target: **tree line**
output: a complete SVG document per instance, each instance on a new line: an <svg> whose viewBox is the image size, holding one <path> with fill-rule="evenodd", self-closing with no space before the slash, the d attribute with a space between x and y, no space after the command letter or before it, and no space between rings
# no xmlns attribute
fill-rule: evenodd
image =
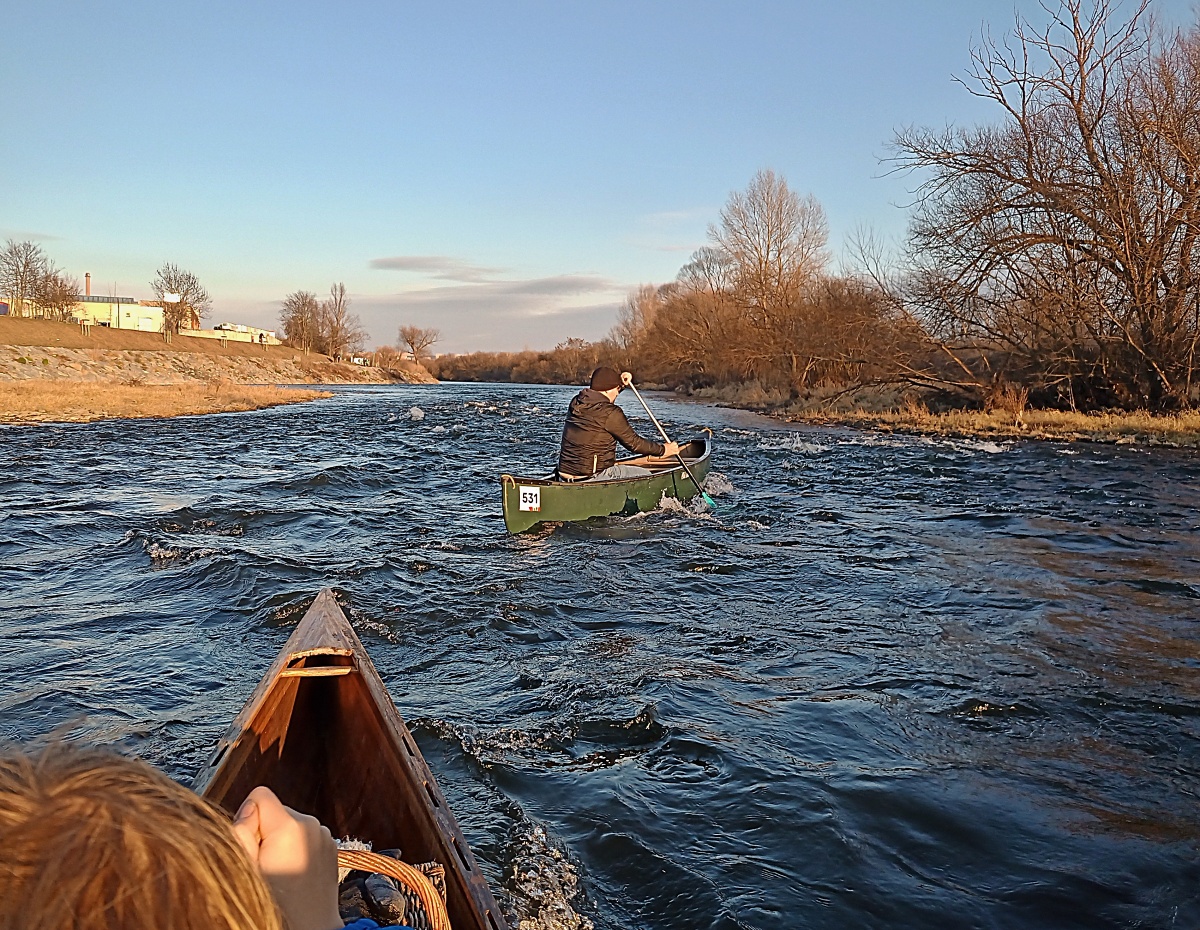
<svg viewBox="0 0 1200 930"><path fill-rule="evenodd" d="M6 298L9 305L9 315L16 317L40 317L61 320L68 319L79 295L78 281L56 267L39 245L29 241L18 242L10 238L0 253L0 293Z"/></svg>
<svg viewBox="0 0 1200 930"><path fill-rule="evenodd" d="M366 335L358 316L349 312L350 301L343 283L337 282L331 286L328 299L321 301L310 291L296 291L284 297L280 318L283 342L306 353L315 351L337 360L361 350L365 343Z"/></svg>
<svg viewBox="0 0 1200 930"><path fill-rule="evenodd" d="M8 300L10 316L65 321L72 317L82 296L78 279L59 269L37 243L9 239L0 251L0 294ZM164 310L164 331L176 333L183 327L198 328L202 317L207 316L211 309L211 297L193 273L168 262L158 268L150 286L156 297L155 304Z"/></svg>
<svg viewBox="0 0 1200 930"><path fill-rule="evenodd" d="M336 360L364 351L368 335L358 316L349 311L350 300L343 282L336 282L331 286L328 298L320 301L313 292L300 290L291 293L283 299L280 317L283 343L307 352L316 351ZM399 327L397 344L376 347L373 353L375 364L381 367L399 367L406 355L413 362L421 363L429 353L429 348L441 338L439 330L404 324Z"/></svg>
<svg viewBox="0 0 1200 930"><path fill-rule="evenodd" d="M66 321L74 315L82 296L77 279L60 270L37 243L9 239L0 251L0 294L8 300L10 316ZM306 352L315 351L338 360L363 350L368 336L358 316L350 312L350 300L344 282L333 283L326 299L320 301L312 291L297 290L283 298L280 316L283 342ZM156 299L152 302L163 310L163 333L176 334L185 329L197 329L212 310L212 297L194 273L168 261L158 268L150 284ZM406 354L413 362L423 362L440 336L439 330L406 324L399 327L397 345L376 348L376 363L398 367Z"/></svg>
<svg viewBox="0 0 1200 930"><path fill-rule="evenodd" d="M1112 408L1170 411L1195 404L1200 385L1200 26L1165 32L1149 16L1150 0L1140 0L1125 19L1110 0L1063 0L1040 25L1019 17L1010 36L979 43L963 85L996 107L997 122L972 129L903 129L892 140L891 170L910 173L917 183L908 236L898 254L890 255L869 232L853 237L845 269L831 271L825 211L813 197L798 195L773 171L761 171L726 203L702 247L668 284L642 287L628 297L609 336L594 344L571 339L546 353L485 353L435 360L439 378L580 382L599 361L630 368L643 380L682 388L754 384L782 399L805 399L887 387L953 406L988 406L1001 398L1084 411Z"/></svg>

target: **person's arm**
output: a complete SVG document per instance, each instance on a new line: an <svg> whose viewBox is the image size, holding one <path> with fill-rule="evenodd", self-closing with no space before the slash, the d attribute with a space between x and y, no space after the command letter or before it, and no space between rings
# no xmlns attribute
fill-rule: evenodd
<svg viewBox="0 0 1200 930"><path fill-rule="evenodd" d="M239 810L233 824L234 833L270 888L290 930L340 930L343 925L338 908L338 879L337 846L330 833L315 817L298 813L283 805L270 789L260 786L251 791Z"/></svg>
<svg viewBox="0 0 1200 930"><path fill-rule="evenodd" d="M626 447L640 454L652 454L662 457L667 457L678 456L680 453L680 447L678 443L669 440L659 447L661 451L653 453L648 453L642 452L623 442ZM627 371L620 372L620 380L622 385L622 389L632 387L633 377L631 373ZM625 418L625 425L633 435L637 435L628 424L627 418Z"/></svg>
<svg viewBox="0 0 1200 930"><path fill-rule="evenodd" d="M606 430L623 446L636 454L643 455L662 456L665 452L665 448L662 444L645 439L634 431L623 411L614 405L605 423Z"/></svg>

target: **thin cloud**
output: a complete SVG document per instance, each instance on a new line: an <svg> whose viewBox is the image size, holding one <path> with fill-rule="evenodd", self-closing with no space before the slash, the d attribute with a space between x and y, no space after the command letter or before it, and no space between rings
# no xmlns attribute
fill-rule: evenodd
<svg viewBox="0 0 1200 930"><path fill-rule="evenodd" d="M30 241L36 244L46 242L63 241L63 237L51 234L25 230L15 230L7 228L0 228L0 239L6 240L10 239L17 242Z"/></svg>
<svg viewBox="0 0 1200 930"><path fill-rule="evenodd" d="M463 283L488 281L503 273L504 269L482 266L448 256L426 255L413 255L411 256L396 256L372 259L368 264L372 269L408 272L425 275L436 279Z"/></svg>
<svg viewBox="0 0 1200 930"><path fill-rule="evenodd" d="M689 255L697 250L700 246L693 244L665 244L661 245L648 245L643 247L656 251L672 253L688 253Z"/></svg>
<svg viewBox="0 0 1200 930"><path fill-rule="evenodd" d="M641 225L652 228L675 227L681 225L693 225L697 223L708 223L714 211L707 208L694 208L685 210L663 211L642 215L638 221Z"/></svg>
<svg viewBox="0 0 1200 930"><path fill-rule="evenodd" d="M627 286L598 275L567 274L522 280L463 283L405 291L390 295L356 298L352 306L378 342L394 342L399 324L438 328L444 336L436 348L441 351L516 350L526 347L549 348L569 337L601 339L615 323L616 312L627 291Z"/></svg>
<svg viewBox="0 0 1200 930"><path fill-rule="evenodd" d="M609 280L596 275L569 274L509 283L508 293L535 296L562 296L601 292L613 289L616 285Z"/></svg>
<svg viewBox="0 0 1200 930"><path fill-rule="evenodd" d="M704 207L644 214L636 219L637 231L628 236L626 241L632 246L649 251L679 254L684 253L690 254L702 245L706 234L707 225L715 212Z"/></svg>

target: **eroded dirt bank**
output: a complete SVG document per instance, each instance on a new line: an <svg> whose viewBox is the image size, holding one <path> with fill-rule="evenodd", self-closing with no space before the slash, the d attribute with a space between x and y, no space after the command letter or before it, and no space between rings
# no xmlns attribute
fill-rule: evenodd
<svg viewBox="0 0 1200 930"><path fill-rule="evenodd" d="M114 330L94 326L86 335L76 325L51 321L0 318L0 381L44 379L135 384L174 384L191 381L249 384L429 383L436 381L422 367L405 362L405 370L388 370L333 361L320 354L306 354L285 345L264 346L235 342L224 345L215 340L176 335L168 345L161 334Z"/></svg>

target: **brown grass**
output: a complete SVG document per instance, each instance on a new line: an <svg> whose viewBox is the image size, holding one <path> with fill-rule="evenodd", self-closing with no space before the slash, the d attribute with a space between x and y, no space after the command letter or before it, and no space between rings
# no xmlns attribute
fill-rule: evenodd
<svg viewBox="0 0 1200 930"><path fill-rule="evenodd" d="M333 396L329 392L268 386L248 386L221 382L156 385L104 382L87 383L39 380L5 382L0 389L0 423L83 422L105 419L132 418L153 418L251 410Z"/></svg>
<svg viewBox="0 0 1200 930"><path fill-rule="evenodd" d="M916 402L899 411L887 412L851 411L830 415L813 412L792 412L788 419L816 423L831 423L900 432L963 437L1008 439L1041 439L1200 447L1200 412L1189 412L1173 416L1152 415L1146 412L1099 414L1083 414L1057 411L1025 409L1023 397L1003 398L989 411L953 411L933 414Z"/></svg>

